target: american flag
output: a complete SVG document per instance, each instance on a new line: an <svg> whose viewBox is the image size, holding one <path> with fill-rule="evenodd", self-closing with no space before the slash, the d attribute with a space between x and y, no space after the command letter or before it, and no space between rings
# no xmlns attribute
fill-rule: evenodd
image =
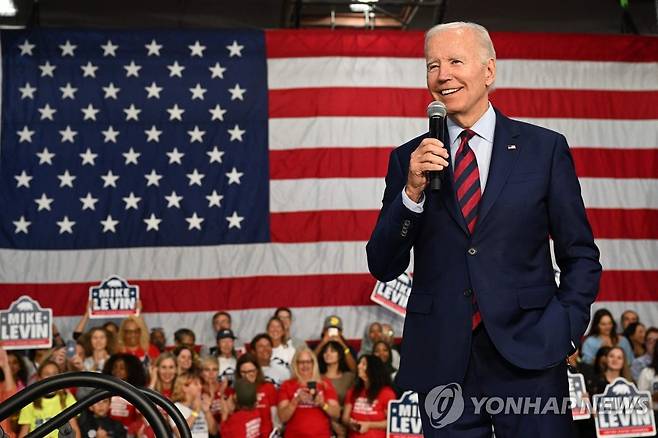
<svg viewBox="0 0 658 438"><path fill-rule="evenodd" d="M378 215L390 149L427 130L425 108L431 99L426 91L422 33L346 31L147 31L133 32L35 30L2 33L2 86L0 276L0 308L5 308L22 293L36 298L43 307L52 307L63 329L71 328L84 310L89 287L114 274L139 285L148 324L173 330L186 326L201 334L201 341L211 342L210 315L217 310L231 310L243 341L263 330L266 318L279 305L291 306L296 316L295 334L305 339L319 336L323 318L333 312L343 316L347 337L359 338L370 320L390 321L400 329L401 319L368 301L375 281L367 272L364 247ZM608 306L615 315L634 307L646 322L658 324L658 87L658 39L647 37L493 33L498 58L497 81L491 102L509 116L557 130L569 139L605 271L597 306Z"/></svg>

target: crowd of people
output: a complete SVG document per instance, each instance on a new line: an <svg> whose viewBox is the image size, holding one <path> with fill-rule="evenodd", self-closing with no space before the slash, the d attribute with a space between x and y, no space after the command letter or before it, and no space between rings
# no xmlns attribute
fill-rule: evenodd
<svg viewBox="0 0 658 438"><path fill-rule="evenodd" d="M398 369L400 357L393 330L389 325L375 322L368 326L357 353L343 335L343 321L338 315L325 318L320 341L312 343L295 338L292 332L292 311L279 307L265 325L264 330L245 345L237 345L230 313L218 311L211 320L216 337L215 345L197 345L194 331L183 327L174 333L173 345L169 345L162 328L148 329L142 316L129 316L117 324L110 322L86 330L88 314L83 316L68 341L53 326L53 347L47 350L5 351L0 346L0 401L5 399L36 381L65 372L82 370L108 374L137 386L153 389L173 401L186 419L194 438L221 437L269 437L272 433L288 437L386 437L387 402L400 396L392 382ZM572 369L584 374L588 398L601 393L615 378L622 377L653 394L654 406L658 406L658 328L645 326L633 310L621 314L619 330L612 314L606 308L596 311L581 350L569 358ZM69 422L77 437L153 437L153 432L138 411L122 397L114 396L91 406L87 412ZM89 392L91 388L71 388L38 399L1 424L8 436L21 438ZM577 421L576 425L581 437L595 437L593 421Z"/></svg>
<svg viewBox="0 0 658 438"><path fill-rule="evenodd" d="M358 354L343 335L343 322L339 315L331 315L324 320L320 342L307 342L296 338L292 332L293 312L287 308L278 308L251 342L238 345L232 326L232 318L228 312L217 312L211 320L216 339L215 345L198 345L194 331L184 328L176 329L171 346L162 328L149 329L140 314L127 317L118 323L110 322L87 329L89 314L85 313L69 337L63 336L54 324L52 349L5 352L0 345L0 402L36 381L69 371L89 371L111 375L135 386L155 390L175 403L187 422L194 438L230 437L385 437L388 401L397 398L392 382L399 364L399 357L392 326L375 322L368 326ZM154 437L153 431L138 411L122 397L114 396L97 403L69 423L76 437ZM23 437L93 390L79 386L40 398L3 422L1 426L9 437ZM176 432L175 424L170 420L171 428Z"/></svg>

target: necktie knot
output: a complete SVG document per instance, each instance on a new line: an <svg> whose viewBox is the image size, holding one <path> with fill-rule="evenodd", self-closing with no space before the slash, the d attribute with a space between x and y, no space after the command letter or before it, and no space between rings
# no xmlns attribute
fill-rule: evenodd
<svg viewBox="0 0 658 438"><path fill-rule="evenodd" d="M465 129L460 133L461 141L464 142L468 142L474 135L475 137L475 132L470 129Z"/></svg>

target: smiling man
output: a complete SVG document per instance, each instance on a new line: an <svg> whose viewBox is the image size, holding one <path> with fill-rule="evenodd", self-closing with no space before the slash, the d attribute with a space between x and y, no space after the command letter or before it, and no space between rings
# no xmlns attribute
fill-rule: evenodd
<svg viewBox="0 0 658 438"><path fill-rule="evenodd" d="M418 391L425 437L490 437L493 426L497 438L544 436L571 437L571 413L561 405L568 396L566 358L578 346L589 321L590 307L598 291L601 268L566 138L556 132L507 118L490 104L488 97L496 77L496 54L487 30L474 23L449 23L430 28L425 37L428 88L433 98L447 106L446 144L425 134L395 149L391 154L381 212L367 247L369 271L381 281L390 281L404 272L414 251L414 281L407 307L400 367L396 381L401 388ZM440 171L443 183L440 192L428 188L428 171ZM559 288L555 281L550 249L551 238L560 272ZM485 400L522 404L520 414Z"/></svg>

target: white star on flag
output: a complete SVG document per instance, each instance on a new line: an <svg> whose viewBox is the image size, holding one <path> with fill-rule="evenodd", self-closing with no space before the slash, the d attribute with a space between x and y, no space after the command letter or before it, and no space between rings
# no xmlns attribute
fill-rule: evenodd
<svg viewBox="0 0 658 438"><path fill-rule="evenodd" d="M147 226L146 231L154 230L155 231L159 231L159 225L162 220L162 219L157 218L154 213L151 213L150 217L143 220Z"/></svg>
<svg viewBox="0 0 658 438"><path fill-rule="evenodd" d="M139 121L139 114L141 111L141 109L137 109L134 104L131 104L130 107L123 109L123 110L126 115L126 121L132 120Z"/></svg>
<svg viewBox="0 0 658 438"><path fill-rule="evenodd" d="M110 214L108 214L107 218L99 222L103 225L103 229L102 232L105 233L109 231L113 232L111 233L116 233L116 224L117 226L119 222L118 220L114 220Z"/></svg>
<svg viewBox="0 0 658 438"><path fill-rule="evenodd" d="M232 101L238 99L244 101L244 94L247 90L243 88L240 88L239 84L236 83L234 87L227 90L231 93L231 99Z"/></svg>
<svg viewBox="0 0 658 438"><path fill-rule="evenodd" d="M163 178L163 176L156 173L155 169L152 169L151 173L149 174L144 175L144 176L147 180L147 187L153 185L160 187L159 186L159 180Z"/></svg>
<svg viewBox="0 0 658 438"><path fill-rule="evenodd" d="M116 188L116 181L121 177L118 175L114 175L111 170L108 170L107 174L99 176L104 180L103 188L106 188L110 186Z"/></svg>
<svg viewBox="0 0 658 438"><path fill-rule="evenodd" d="M82 160L82 166L89 164L93 166L95 165L95 160L98 155L99 154L92 153L91 149L87 148L85 152L79 154Z"/></svg>
<svg viewBox="0 0 658 438"><path fill-rule="evenodd" d="M32 44L26 39L23 43L17 47L21 50L21 56L28 55L32 56L33 54L32 50L37 46L33 44Z"/></svg>
<svg viewBox="0 0 658 438"><path fill-rule="evenodd" d="M147 57L148 56L153 56L151 55L160 56L160 50L163 46L159 44L153 39L150 44L145 45L145 47L148 51Z"/></svg>
<svg viewBox="0 0 658 438"><path fill-rule="evenodd" d="M187 131L187 132L190 137L190 143L193 143L197 141L202 143L203 141L203 136L206 132L204 131L199 130L198 126L195 125L193 130L191 131Z"/></svg>
<svg viewBox="0 0 658 438"><path fill-rule="evenodd" d="M46 211L51 211L51 204L53 203L54 199L52 198L48 198L44 192L41 197L34 200L37 204L38 206L38 210L36 211L48 210Z"/></svg>
<svg viewBox="0 0 658 438"><path fill-rule="evenodd" d="M224 154L224 152L219 150L217 146L214 146L212 151L207 151L206 153L209 157L209 164L212 164L213 162L222 163L222 157Z"/></svg>
<svg viewBox="0 0 658 438"><path fill-rule="evenodd" d="M121 154L124 156L125 160L125 165L132 164L130 163L137 165L138 163L138 159L141 154L142 153L135 152L133 148L131 147L128 152Z"/></svg>
<svg viewBox="0 0 658 438"><path fill-rule="evenodd" d="M37 89L36 87L32 87L30 83L28 82L27 82L24 87L19 87L19 90L21 94L21 100L28 98L33 100L34 98L34 93Z"/></svg>
<svg viewBox="0 0 658 438"><path fill-rule="evenodd" d="M238 216L237 212L235 210L232 215L228 217L225 219L229 222L228 227L229 229L234 228L242 229L241 228L241 223L244 219L244 217Z"/></svg>
<svg viewBox="0 0 658 438"><path fill-rule="evenodd" d="M91 193L88 192L86 196L83 198L79 198L83 205L82 204L82 209L83 211L88 209L96 211L95 210L95 203L98 202L98 198L96 198L92 197Z"/></svg>
<svg viewBox="0 0 658 438"><path fill-rule="evenodd" d="M77 92L77 88L72 87L70 83L68 83L63 87L59 88L62 93L62 99L68 99L66 98L75 99L75 93Z"/></svg>
<svg viewBox="0 0 658 438"><path fill-rule="evenodd" d="M83 77L90 77L95 78L96 76L96 71L100 67L94 66L89 60L86 65L80 66L83 71Z"/></svg>
<svg viewBox="0 0 658 438"><path fill-rule="evenodd" d="M244 49L244 45L239 45L235 39L232 44L226 47L229 51L229 57L238 56L238 57L242 57L242 53L240 52Z"/></svg>
<svg viewBox="0 0 658 438"><path fill-rule="evenodd" d="M30 186L30 182L33 178L33 177L27 174L25 170L23 170L20 175L15 175L14 177L17 181L17 183L16 188L23 187L29 188Z"/></svg>
<svg viewBox="0 0 658 438"><path fill-rule="evenodd" d="M61 175L57 175L57 177L60 181L60 188L67 186L71 188L73 188L73 182L77 177L69 173L68 169Z"/></svg>
<svg viewBox="0 0 658 438"><path fill-rule="evenodd" d="M18 221L12 221L13 223L16 228L15 230L15 234L22 232L26 234L28 234L28 228L31 224L31 222L26 220L24 216L21 216Z"/></svg>
<svg viewBox="0 0 658 438"><path fill-rule="evenodd" d="M177 148L174 148L171 152L167 152L166 154L169 158L169 163L167 164L172 164L176 163L180 165L182 164L181 158L185 155L184 153L180 153Z"/></svg>
<svg viewBox="0 0 658 438"><path fill-rule="evenodd" d="M241 184L240 179L244 174L244 173L236 171L238 170L234 166L231 171L231 172L225 174L228 178L228 183L229 185L233 183Z"/></svg>
<svg viewBox="0 0 658 438"><path fill-rule="evenodd" d="M95 108L94 107L91 103L85 108L81 108L82 113L83 111L84 117L83 115L83 120L87 120L90 119L96 121L96 114L101 111L100 110Z"/></svg>
<svg viewBox="0 0 658 438"><path fill-rule="evenodd" d="M128 197L124 197L122 198L126 205L125 206L125 210L127 210L131 208L138 210L138 204L141 199L141 197L136 197L133 192L130 192L129 196Z"/></svg>
<svg viewBox="0 0 658 438"><path fill-rule="evenodd" d="M27 142L31 143L32 141L32 136L34 135L35 131L31 130L29 130L27 126L23 126L25 127L20 131L17 131L17 135L19 135L19 143Z"/></svg>
<svg viewBox="0 0 658 438"><path fill-rule="evenodd" d="M68 217L69 216L64 216L62 220L56 222L59 227L60 227L59 232L59 234L67 233L72 234L73 232L73 226L77 223L74 221L70 221Z"/></svg>
<svg viewBox="0 0 658 438"><path fill-rule="evenodd" d="M44 120L47 119L53 121L54 121L54 114L58 111L52 107L51 108L47 102L42 108L38 108L38 111L41 113L40 120Z"/></svg>
<svg viewBox="0 0 658 438"><path fill-rule="evenodd" d="M159 142L159 137L162 133L163 132L159 130L153 125L150 130L146 130L144 131L147 136L147 142L152 142L150 141Z"/></svg>
<svg viewBox="0 0 658 438"><path fill-rule="evenodd" d="M210 195L206 196L206 198L209 202L208 207L210 208L214 206L219 207L221 207L221 200L223 199L223 195L219 195L216 191L217 190L213 190L213 191Z"/></svg>
<svg viewBox="0 0 658 438"><path fill-rule="evenodd" d="M52 165L52 159L57 155L55 154L50 152L47 148L48 147L44 147L44 149L40 152L36 153L37 157L39 157L39 165L46 163L50 165Z"/></svg>
<svg viewBox="0 0 658 438"><path fill-rule="evenodd" d="M218 78L223 79L223 75L226 70L227 69L223 67L218 63L220 62L216 62L214 66L208 67L211 72L211 79Z"/></svg>
<svg viewBox="0 0 658 438"><path fill-rule="evenodd" d="M62 138L61 139L61 143L68 142L69 142L73 143L74 141L75 136L77 135L77 131L73 131L68 124L65 129L66 130L60 130L59 132Z"/></svg>
<svg viewBox="0 0 658 438"><path fill-rule="evenodd" d="M181 196L177 195L175 191L172 191L170 195L164 197L168 201L167 207L169 208L173 207L180 208L180 201L184 198Z"/></svg>
<svg viewBox="0 0 658 438"><path fill-rule="evenodd" d="M180 109L176 103L174 106L168 109L167 108L167 112L170 114L169 121L176 120L182 121L182 115L185 111L185 110L181 108Z"/></svg>
<svg viewBox="0 0 658 438"><path fill-rule="evenodd" d="M193 57L196 56L203 57L203 52L206 48L206 46L201 45L199 41L197 40L194 45L190 45L187 47L189 47L191 51L191 55L189 56Z"/></svg>
<svg viewBox="0 0 658 438"><path fill-rule="evenodd" d="M189 186L195 185L202 186L202 180L205 176L204 174L200 174L197 170L196 167L191 174L186 174L186 175L189 180Z"/></svg>
<svg viewBox="0 0 658 438"><path fill-rule="evenodd" d="M121 89L117 87L112 83L111 83L107 86L101 88L103 89L105 93L104 98L107 99L111 98L113 99L117 99L118 97L118 93Z"/></svg>
<svg viewBox="0 0 658 438"><path fill-rule="evenodd" d="M128 65L124 65L124 69L126 70L126 76L127 78L132 76L137 77L139 77L139 71L142 67L138 65L135 64L134 60L131 60L131 63Z"/></svg>
<svg viewBox="0 0 658 438"><path fill-rule="evenodd" d="M111 41L112 40L108 40L106 44L100 46L103 50L103 55L104 57L109 56L116 57L116 51L119 47L118 45L114 45Z"/></svg>
<svg viewBox="0 0 658 438"><path fill-rule="evenodd" d="M230 135L230 141L232 141L236 140L242 142L243 140L242 136L247 132L245 130L241 130L239 126L235 124L234 128L227 130Z"/></svg>
<svg viewBox="0 0 658 438"><path fill-rule="evenodd" d="M39 69L41 70L41 77L49 76L50 77L54 77L54 71L56 68L56 66L49 63L51 62L47 61L46 62L46 63L42 65L39 65Z"/></svg>
<svg viewBox="0 0 658 438"><path fill-rule="evenodd" d="M211 112L212 118L211 116L211 121L217 120L222 121L224 120L224 115L227 111L227 110L220 108L222 107L218 104L213 108L209 109L210 114Z"/></svg>
<svg viewBox="0 0 658 438"><path fill-rule="evenodd" d="M104 142L106 143L113 142L111 143L116 143L116 139L120 132L116 130L110 125L107 130L105 130L101 131L104 137Z"/></svg>
<svg viewBox="0 0 658 438"><path fill-rule="evenodd" d="M189 90L192 94L191 100L192 99L193 100L197 99L204 100L204 95L207 91L207 89L201 87L201 86L198 82L194 88L190 88Z"/></svg>
<svg viewBox="0 0 658 438"><path fill-rule="evenodd" d="M59 45L59 46L61 50L61 55L62 57L66 56L70 56L74 57L75 56L74 52L77 47L77 45L72 45L68 39L63 45Z"/></svg>
<svg viewBox="0 0 658 438"><path fill-rule="evenodd" d="M204 218L200 217L197 216L196 212L194 212L192 217L186 218L184 219L189 223L188 230L197 229L197 230L201 230L201 224L204 220Z"/></svg>
<svg viewBox="0 0 658 438"><path fill-rule="evenodd" d="M151 98L154 97L159 99L160 97L160 92L163 88L162 87L158 87L156 83L152 82L150 86L144 88L147 92L148 93L147 98Z"/></svg>
<svg viewBox="0 0 658 438"><path fill-rule="evenodd" d="M175 60L174 64L168 65L167 66L170 72L169 77L173 77L175 76L181 78L182 78L182 74L183 70L187 67L181 65L176 61Z"/></svg>

